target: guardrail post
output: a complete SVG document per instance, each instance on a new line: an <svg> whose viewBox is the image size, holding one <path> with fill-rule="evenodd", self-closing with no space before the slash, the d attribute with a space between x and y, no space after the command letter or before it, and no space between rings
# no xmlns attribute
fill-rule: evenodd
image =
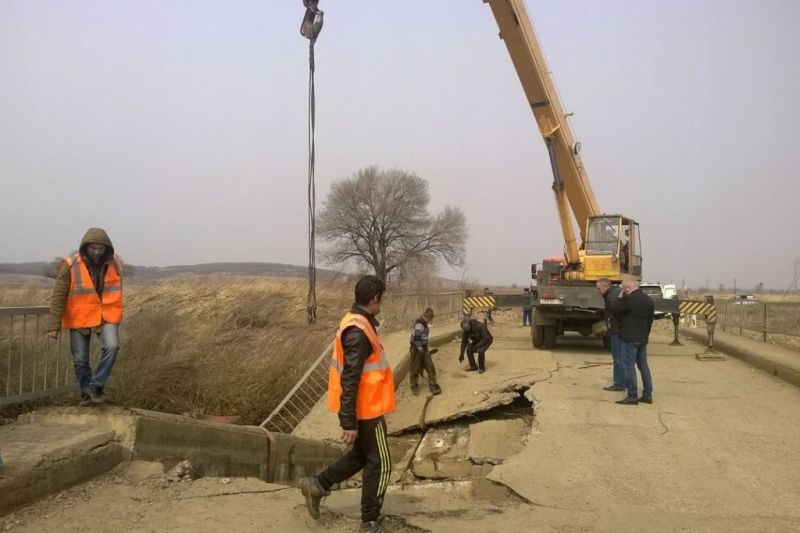
<svg viewBox="0 0 800 533"><path fill-rule="evenodd" d="M674 340L670 344L670 346L683 346L679 339L679 331L680 317L680 313L673 313L672 318L674 333Z"/></svg>
<svg viewBox="0 0 800 533"><path fill-rule="evenodd" d="M739 312L739 321L738 319L739 327L739 334L741 337L742 333L743 315L743 310L744 304L740 302L738 306Z"/></svg>
<svg viewBox="0 0 800 533"><path fill-rule="evenodd" d="M696 358L699 360L724 360L725 356L719 353L714 350L714 338L716 319L710 321L707 314L705 318L708 337L708 344L704 352L700 353L696 353ZM706 295L704 299L706 303L714 305L714 299L713 295Z"/></svg>

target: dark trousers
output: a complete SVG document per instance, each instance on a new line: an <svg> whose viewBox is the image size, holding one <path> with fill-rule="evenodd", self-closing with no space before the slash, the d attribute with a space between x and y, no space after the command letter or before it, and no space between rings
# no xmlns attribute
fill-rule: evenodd
<svg viewBox="0 0 800 533"><path fill-rule="evenodd" d="M473 345L471 344L467 347L466 352L470 367L473 368L485 369L485 353L492 343L493 339ZM477 366L474 355L477 351L478 357Z"/></svg>
<svg viewBox="0 0 800 533"><path fill-rule="evenodd" d="M523 326L526 326L531 325L532 317L532 309L523 309Z"/></svg>
<svg viewBox="0 0 800 533"><path fill-rule="evenodd" d="M642 377L643 387L643 397L648 398L652 398L653 387L651 374L647 359L647 343L630 343L622 341L624 363L625 381L628 393L627 394L629 399L637 399L637 382L636 367L638 367Z"/></svg>
<svg viewBox="0 0 800 533"><path fill-rule="evenodd" d="M386 425L384 416L372 419L358 421L358 435L352 448L334 464L329 467L317 476L319 483L325 490L329 490L335 484L345 481L363 469L362 483L361 513L363 522L374 521L378 519L382 507L384 495L388 486L391 469L391 461L386 435Z"/></svg>
<svg viewBox="0 0 800 533"><path fill-rule="evenodd" d="M411 361L410 366L410 384L412 388L418 387L418 381L423 369L427 375L428 385L431 390L435 389L437 384L436 379L436 370L430 354L428 350L420 353L412 343L410 350Z"/></svg>

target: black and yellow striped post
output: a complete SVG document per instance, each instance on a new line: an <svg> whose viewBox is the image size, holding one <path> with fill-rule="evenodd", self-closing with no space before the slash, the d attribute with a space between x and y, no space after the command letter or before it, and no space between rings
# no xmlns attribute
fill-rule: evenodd
<svg viewBox="0 0 800 533"><path fill-rule="evenodd" d="M472 309L485 309L489 310L495 308L495 297L491 295L487 295L485 296L473 296L465 297L463 301L463 316L468 317L472 316Z"/></svg>
<svg viewBox="0 0 800 533"><path fill-rule="evenodd" d="M679 320L681 315L701 315L705 319L710 340L709 346L711 351L713 351L713 333L715 324L717 320L717 310L713 298L706 296L704 300L700 301L696 300L680 300L676 299L656 300L656 308L661 311L672 314L674 333L674 339L670 345L675 346L681 346L679 339Z"/></svg>
<svg viewBox="0 0 800 533"><path fill-rule="evenodd" d="M704 316L707 323L716 323L716 307L713 301L713 296L711 302L712 303L697 301L681 301L679 304L679 310L681 314L692 315L700 315Z"/></svg>

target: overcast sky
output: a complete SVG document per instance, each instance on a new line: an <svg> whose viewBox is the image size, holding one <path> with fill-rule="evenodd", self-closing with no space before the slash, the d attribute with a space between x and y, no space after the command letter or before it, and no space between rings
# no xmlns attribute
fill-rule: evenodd
<svg viewBox="0 0 800 533"><path fill-rule="evenodd" d="M73 250L87 226L106 227L122 257L132 264L163 265L223 261L261 261L306 264L306 119L307 41L298 34L302 1L54 1L0 0L0 262L44 260ZM788 286L800 248L800 148L800 32L800 1L648 1L528 0L528 8L572 123L601 210L630 215L642 224L645 279L709 284ZM318 190L320 205L332 181L371 164L413 171L429 181L434 210L451 203L465 210L469 227L467 276L489 283L527 283L530 263L562 251L546 151L488 6L477 0L402 1L322 0L326 23L317 46ZM464 272L443 269L441 273L456 278Z"/></svg>

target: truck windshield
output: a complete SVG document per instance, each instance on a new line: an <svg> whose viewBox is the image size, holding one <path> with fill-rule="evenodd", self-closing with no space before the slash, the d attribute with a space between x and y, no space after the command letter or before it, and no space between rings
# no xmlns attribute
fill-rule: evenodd
<svg viewBox="0 0 800 533"><path fill-rule="evenodd" d="M602 255L617 254L617 249L618 237L620 222L620 217L613 216L609 217L602 216L590 219L586 247L586 253L589 255Z"/></svg>

